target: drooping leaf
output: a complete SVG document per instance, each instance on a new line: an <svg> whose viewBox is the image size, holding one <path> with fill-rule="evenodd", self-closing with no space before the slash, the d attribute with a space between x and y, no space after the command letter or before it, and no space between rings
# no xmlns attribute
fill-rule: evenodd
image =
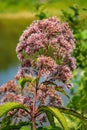
<svg viewBox="0 0 87 130"><path fill-rule="evenodd" d="M72 115L80 119L85 121L86 123L87 121L87 117L78 112L75 111L75 110L68 108L59 108L60 111L66 114Z"/></svg>
<svg viewBox="0 0 87 130"><path fill-rule="evenodd" d="M50 112L46 112L46 114L51 126L55 126L54 118L52 114Z"/></svg>
<svg viewBox="0 0 87 130"><path fill-rule="evenodd" d="M22 109L28 112L27 106L26 108L23 104L22 104L14 102L7 102L9 103L4 103L4 104L0 106L0 117L12 110L21 108Z"/></svg>
<svg viewBox="0 0 87 130"><path fill-rule="evenodd" d="M66 93L64 89L57 87L55 87L55 91L56 89L57 91L62 93L63 94L68 98L70 98L68 94Z"/></svg>
<svg viewBox="0 0 87 130"><path fill-rule="evenodd" d="M44 113L49 112L50 113L55 117L56 117L59 122L63 128L63 130L68 130L68 126L66 120L59 110L59 109L53 107L43 106L39 108L38 111L39 112L46 112Z"/></svg>
<svg viewBox="0 0 87 130"><path fill-rule="evenodd" d="M26 81L27 82L32 83L34 80L34 78L21 78L18 82L19 85L21 85L22 91L24 89Z"/></svg>

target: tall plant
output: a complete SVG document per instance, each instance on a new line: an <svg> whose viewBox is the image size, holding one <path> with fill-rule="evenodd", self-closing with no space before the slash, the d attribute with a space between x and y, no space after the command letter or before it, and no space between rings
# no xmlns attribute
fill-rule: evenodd
<svg viewBox="0 0 87 130"><path fill-rule="evenodd" d="M1 98L0 114L1 120L0 129L3 130L27 129L38 130L57 130L55 129L64 130L69 130L69 127L66 120L64 115L61 113L65 113L73 115L79 118L85 122L87 121L87 118L79 113L76 112L66 108L62 108L63 102L59 94L60 91L63 94L68 97L67 93L65 92L64 88L71 88L70 80L72 77L72 72L75 68L75 60L72 56L72 54L74 47L74 38L72 32L69 27L70 26L66 23L62 23L55 17L51 17L51 18L35 21L24 31L19 40L19 42L16 49L18 59L20 60L21 64L17 74L14 80L9 81L4 85L0 87ZM57 123L56 124L55 118L57 119ZM50 127L45 127L45 125L49 126ZM22 127L22 126L26 126L27 127Z"/></svg>

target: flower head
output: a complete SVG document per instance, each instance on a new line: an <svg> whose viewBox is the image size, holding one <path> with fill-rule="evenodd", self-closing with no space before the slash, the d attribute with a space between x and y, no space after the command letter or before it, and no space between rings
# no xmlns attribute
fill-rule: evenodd
<svg viewBox="0 0 87 130"><path fill-rule="evenodd" d="M30 55L43 48L45 48L45 50L50 46L56 50L52 54L58 57L60 56L65 57L66 55L70 55L72 53L74 46L74 38L71 30L70 29L68 24L66 23L62 23L56 18L58 17L51 17L51 18L40 20L34 22L24 31L19 40L19 42L16 49L17 54L19 58L20 59L21 59L26 55ZM19 54L23 55L19 57Z"/></svg>
<svg viewBox="0 0 87 130"><path fill-rule="evenodd" d="M70 29L68 23L64 22L65 23L61 23L57 18L58 17L51 17L51 18L35 21L24 31L19 40L16 50L19 60L23 61L21 65L23 70L23 74L26 73L31 74L31 73L37 76L53 77L53 79L58 79L64 82L67 82L70 78L71 80L71 71L75 69L75 61L73 57L72 59L72 54L74 47L74 42L75 42L72 31ZM31 70L32 67L32 72ZM33 56L34 55L36 56Z"/></svg>

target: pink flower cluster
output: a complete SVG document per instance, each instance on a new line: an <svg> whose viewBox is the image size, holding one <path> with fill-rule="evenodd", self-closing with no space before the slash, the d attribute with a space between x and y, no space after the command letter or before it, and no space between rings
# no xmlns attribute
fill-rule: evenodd
<svg viewBox="0 0 87 130"><path fill-rule="evenodd" d="M57 72L57 66L58 66L55 62L51 57L41 56L37 58L37 65L39 72L40 76L46 76L46 77Z"/></svg>
<svg viewBox="0 0 87 130"><path fill-rule="evenodd" d="M22 118L26 117L26 119L32 120L33 109L33 105L35 101L36 100L36 104L35 113L33 114L37 114L38 108L40 106L45 105L50 106L54 106L58 107L62 105L62 100L61 98L56 91L53 86L43 85L45 84L40 84L38 88L37 93L36 99L35 98L34 100L34 98L36 90L36 83L35 83L30 87L28 87L29 83L25 85L25 87L23 91L23 93L21 93L21 87L16 84L15 80L9 80L8 82L0 87L0 92L1 96L0 99L1 97L0 103L2 104L6 102L17 102L23 104L28 107L30 114L30 116L28 116L28 113L27 113L23 110L22 109L10 111L8 114L12 116L12 115L16 114L13 120L12 120L14 124L14 120L15 120L17 124L18 122L22 121ZM42 117L43 118L44 114ZM39 121L39 118L38 119Z"/></svg>
<svg viewBox="0 0 87 130"><path fill-rule="evenodd" d="M24 31L19 40L19 44L17 46L16 51L19 59L22 60L25 56L26 55L30 55L36 52L37 51L39 51L39 49L44 48L45 48L45 50L50 46L55 49L53 54L58 57L60 56L64 57L72 52L74 47L74 41L76 40L74 40L72 32L69 27L67 23L61 23L58 19L57 21L57 17L51 17L51 18L40 20L34 22Z"/></svg>

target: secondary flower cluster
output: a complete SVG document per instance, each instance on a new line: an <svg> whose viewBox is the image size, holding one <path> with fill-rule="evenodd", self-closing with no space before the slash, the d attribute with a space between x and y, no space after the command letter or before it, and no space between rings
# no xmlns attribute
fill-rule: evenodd
<svg viewBox="0 0 87 130"><path fill-rule="evenodd" d="M50 86L42 84L39 85L37 91L37 96L34 98L36 90L35 83L30 87L28 87L29 83L27 85L27 82L23 91L23 93L21 93L21 87L18 85L17 85L15 80L9 80L8 82L0 87L0 97L1 99L0 104L2 104L6 102L17 102L23 104L28 107L29 111L30 111L30 115L29 115L23 110L22 109L10 111L8 114L12 116L13 116L13 120L12 121L16 123L20 122L21 120L22 122L22 118L23 120L25 116L25 122L27 119L32 120L32 117L31 119L33 112L33 105L36 99L36 103L35 112L34 114L37 114L38 107L39 107L43 105L51 106L55 106L57 107L62 105L62 100L61 98L53 87L54 86ZM42 117L43 120L44 115L40 117ZM13 115L16 113L16 114L14 117ZM39 120L39 116L38 119L35 121Z"/></svg>

